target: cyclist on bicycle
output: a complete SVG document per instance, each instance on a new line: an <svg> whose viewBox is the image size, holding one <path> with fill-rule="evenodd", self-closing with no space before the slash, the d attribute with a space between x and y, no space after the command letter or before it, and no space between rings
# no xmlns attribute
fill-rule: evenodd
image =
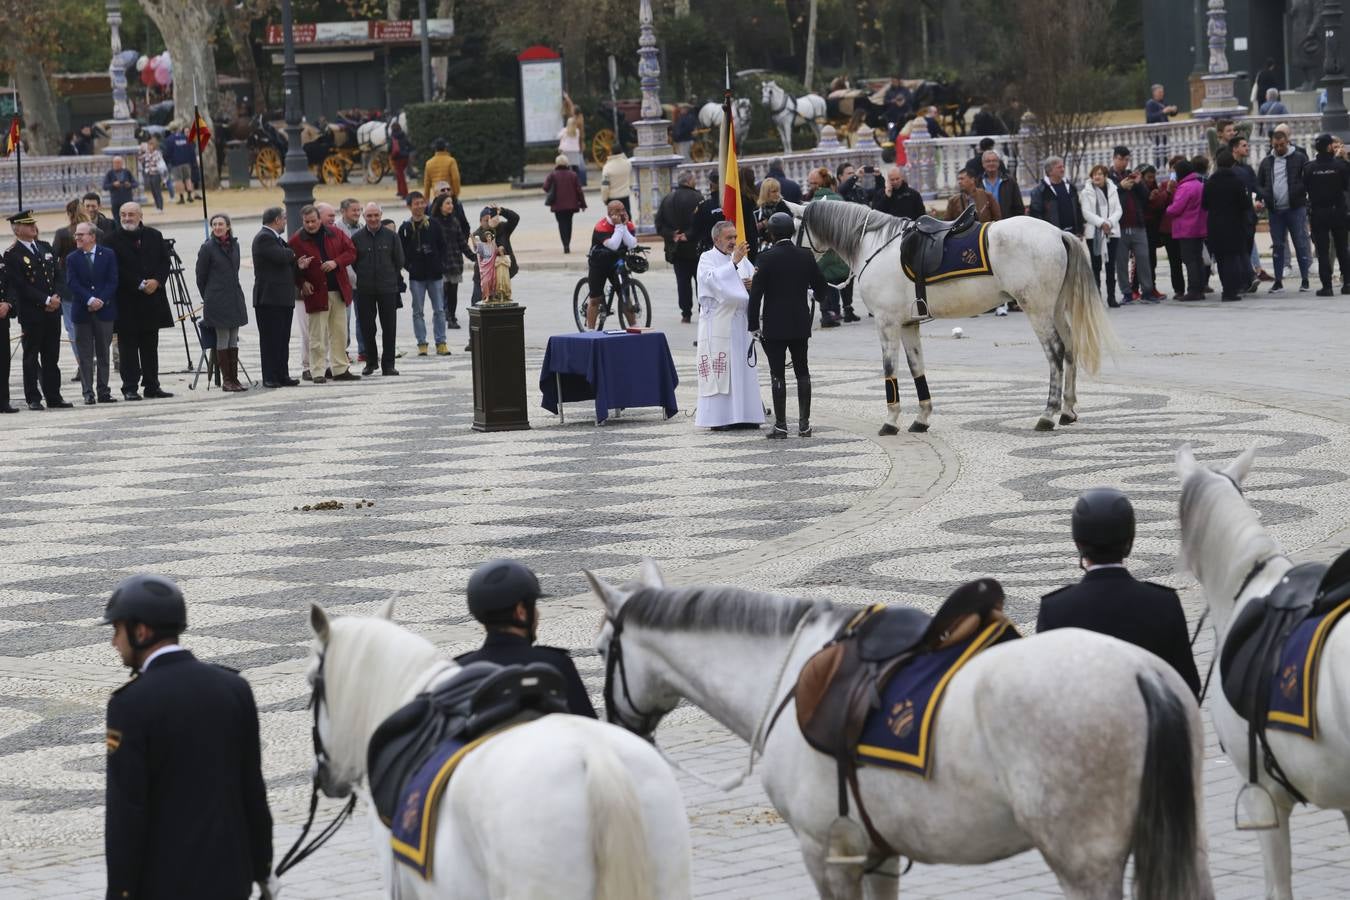
<svg viewBox="0 0 1350 900"><path fill-rule="evenodd" d="M635 312L627 307L622 292L618 264L624 257L626 252L637 245L635 229L622 202L618 200L612 200L607 205L607 215L594 227L588 259L588 301L586 315L586 326L589 331L595 328L606 281L613 285L630 326L636 323Z"/></svg>

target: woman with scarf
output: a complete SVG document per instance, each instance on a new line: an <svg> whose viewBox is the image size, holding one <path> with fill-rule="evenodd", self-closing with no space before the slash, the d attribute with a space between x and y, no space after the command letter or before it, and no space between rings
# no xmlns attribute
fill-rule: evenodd
<svg viewBox="0 0 1350 900"><path fill-rule="evenodd" d="M463 279L465 260L475 261L476 257L469 247L454 197L448 192L437 195L430 206L430 217L440 225L445 239L445 254L443 260L443 293L446 305L447 327L457 330L461 327L456 318L458 288Z"/></svg>
<svg viewBox="0 0 1350 900"><path fill-rule="evenodd" d="M1080 204L1085 224L1084 236L1088 243L1092 260L1094 278L1100 292L1100 278L1104 260L1118 239L1119 224L1122 213L1116 185L1109 179L1107 166L1098 164L1091 169L1089 183L1080 194ZM1108 306L1114 308L1120 305L1115 298L1115 280L1108 271L1106 279L1106 296Z"/></svg>
<svg viewBox="0 0 1350 900"><path fill-rule="evenodd" d="M239 242L233 235L231 220L224 213L217 213L210 218L211 236L204 241L199 250L196 266L196 283L203 302L203 324L216 332L216 356L222 380L222 391L239 393L248 389L238 381L238 338L240 328L248 322L247 307L239 276L241 257Z"/></svg>

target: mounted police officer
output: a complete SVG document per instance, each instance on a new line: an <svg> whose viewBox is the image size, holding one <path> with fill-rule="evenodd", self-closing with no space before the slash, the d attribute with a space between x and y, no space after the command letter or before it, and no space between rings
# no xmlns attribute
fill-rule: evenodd
<svg viewBox="0 0 1350 900"><path fill-rule="evenodd" d="M102 623L114 626L112 642L134 677L112 694L107 711L106 867L109 898L211 898L221 900L247 900L256 881L265 900L272 898L277 884L271 876L272 824L262 772L257 709L248 683L232 670L204 663L176 642L187 624L184 595L174 582L160 575L133 575L120 583L107 603Z"/></svg>
<svg viewBox="0 0 1350 900"><path fill-rule="evenodd" d="M541 662L552 666L560 672L567 686L567 700L570 713L596 718L596 714L580 676L567 651L559 648L535 645L538 618L536 601L545 595L541 592L537 577L529 568L515 560L499 559L482 564L471 576L467 588L468 611L487 628L487 636L481 648L455 658L460 665L483 661L504 665L522 665Z"/></svg>
<svg viewBox="0 0 1350 900"><path fill-rule="evenodd" d="M1043 596L1037 623L1037 632L1072 626L1108 635L1146 649L1170 664L1198 697L1201 684L1190 648L1184 612L1178 595L1173 588L1134 579L1123 564L1132 549L1136 527L1134 510L1125 493L1110 487L1089 489L1078 498L1072 514L1072 533L1085 574L1081 581Z"/></svg>
<svg viewBox="0 0 1350 900"><path fill-rule="evenodd" d="M794 222L789 213L777 212L770 217L766 229L774 243L762 253L751 285L748 312L748 325L751 332L758 331L770 368L775 423L767 438L780 440L787 438L785 366L786 355L790 350L799 399L799 437L810 437L811 380L808 366L807 351L814 314L806 291L809 287L817 296L825 297L828 287L813 254L808 249L792 245Z"/></svg>

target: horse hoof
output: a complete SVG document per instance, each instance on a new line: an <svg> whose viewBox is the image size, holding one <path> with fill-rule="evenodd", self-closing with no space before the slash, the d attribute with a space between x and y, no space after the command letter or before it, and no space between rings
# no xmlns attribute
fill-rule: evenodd
<svg viewBox="0 0 1350 900"><path fill-rule="evenodd" d="M1034 430L1039 431L1053 431L1055 427L1054 422L1050 419L1042 417L1038 420L1035 426Z"/></svg>
<svg viewBox="0 0 1350 900"><path fill-rule="evenodd" d="M880 428L878 432L878 436L891 436L899 434L899 429L894 425L887 423Z"/></svg>
<svg viewBox="0 0 1350 900"><path fill-rule="evenodd" d="M927 432L930 426L926 423L915 421L909 426L908 431L912 433L920 433Z"/></svg>
<svg viewBox="0 0 1350 900"><path fill-rule="evenodd" d="M1059 421L1059 425L1069 425L1075 423L1078 417L1075 415L1061 414Z"/></svg>

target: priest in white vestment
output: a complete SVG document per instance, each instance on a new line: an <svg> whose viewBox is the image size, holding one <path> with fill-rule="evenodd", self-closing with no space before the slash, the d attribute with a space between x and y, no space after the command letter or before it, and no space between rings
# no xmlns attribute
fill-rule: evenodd
<svg viewBox="0 0 1350 900"><path fill-rule="evenodd" d="M748 285L755 269L746 258L746 244L737 245L735 224L723 221L714 227L712 235L714 248L701 255L697 272L697 286L699 305L698 343L696 355L698 394L695 422L696 426L723 429L736 426L756 428L765 421L756 368L752 368L748 360L752 339L748 330L747 309L749 300Z"/></svg>

